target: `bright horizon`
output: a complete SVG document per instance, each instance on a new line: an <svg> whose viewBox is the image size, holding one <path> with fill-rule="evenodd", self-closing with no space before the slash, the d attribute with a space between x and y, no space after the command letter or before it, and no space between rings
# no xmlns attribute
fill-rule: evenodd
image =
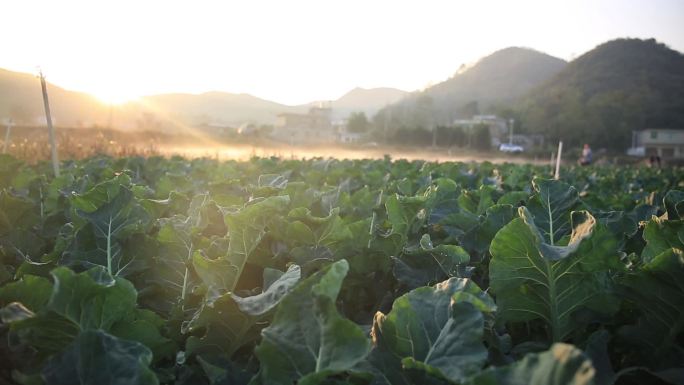
<svg viewBox="0 0 684 385"><path fill-rule="evenodd" d="M175 1L55 1L23 0L2 4L4 19L0 26L0 34L5 37L0 55L0 68L36 74L39 65L50 82L70 90L85 92L109 102L120 102L146 95L174 92L197 93L216 91L250 94L260 98L290 105L335 99L354 88L390 87L413 91L447 79L463 64L471 64L494 51L511 46L528 47L569 61L606 41L622 37L654 38L678 51L684 51L684 2L675 0L635 1L606 0L602 1L496 1L471 2L453 1L385 1L260 1L227 3L216 1L179 2Z"/></svg>

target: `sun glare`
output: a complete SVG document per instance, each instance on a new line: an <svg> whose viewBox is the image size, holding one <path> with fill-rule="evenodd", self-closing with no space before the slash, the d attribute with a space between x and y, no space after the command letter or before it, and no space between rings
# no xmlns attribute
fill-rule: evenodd
<svg viewBox="0 0 684 385"><path fill-rule="evenodd" d="M118 105L133 101L137 99L137 96L132 96L123 90L119 92L111 90L104 91L99 92L90 92L93 96L103 103L107 104Z"/></svg>

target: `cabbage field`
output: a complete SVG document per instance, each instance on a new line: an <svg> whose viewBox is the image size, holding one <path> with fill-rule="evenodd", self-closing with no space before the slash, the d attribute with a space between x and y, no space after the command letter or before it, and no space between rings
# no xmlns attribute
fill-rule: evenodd
<svg viewBox="0 0 684 385"><path fill-rule="evenodd" d="M461 384L475 385L684 384L684 169L606 166L561 168L561 180L551 180L549 166L478 163L433 163L421 161L254 158L244 162L173 158L95 158L63 162L61 177L54 178L48 164L29 165L5 155L0 158L0 384L194 384L198 385L261 384Z"/></svg>

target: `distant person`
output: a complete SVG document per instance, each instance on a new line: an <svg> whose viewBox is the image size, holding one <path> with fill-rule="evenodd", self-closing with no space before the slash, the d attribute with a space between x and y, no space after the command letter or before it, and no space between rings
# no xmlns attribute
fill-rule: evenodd
<svg viewBox="0 0 684 385"><path fill-rule="evenodd" d="M661 160L660 156L656 155L651 155L649 159L649 166L651 167L655 167L660 168L661 166Z"/></svg>
<svg viewBox="0 0 684 385"><path fill-rule="evenodd" d="M585 143L583 147L582 154L581 158L579 160L579 164L583 166L590 165L592 162L592 151L589 145Z"/></svg>

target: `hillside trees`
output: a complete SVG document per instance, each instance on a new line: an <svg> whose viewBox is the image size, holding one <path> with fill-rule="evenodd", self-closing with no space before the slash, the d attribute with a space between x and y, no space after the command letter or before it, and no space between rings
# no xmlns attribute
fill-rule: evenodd
<svg viewBox="0 0 684 385"><path fill-rule="evenodd" d="M347 128L349 132L356 133L364 133L368 131L370 127L370 123L364 112L355 112L350 115L347 124Z"/></svg>

